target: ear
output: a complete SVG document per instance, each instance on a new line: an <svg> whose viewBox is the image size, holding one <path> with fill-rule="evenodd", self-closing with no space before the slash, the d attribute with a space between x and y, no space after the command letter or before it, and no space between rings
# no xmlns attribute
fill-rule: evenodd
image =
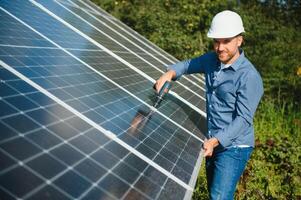
<svg viewBox="0 0 301 200"><path fill-rule="evenodd" d="M238 47L242 47L241 46L243 42L243 36L239 35L238 37L237 35L237 41Z"/></svg>

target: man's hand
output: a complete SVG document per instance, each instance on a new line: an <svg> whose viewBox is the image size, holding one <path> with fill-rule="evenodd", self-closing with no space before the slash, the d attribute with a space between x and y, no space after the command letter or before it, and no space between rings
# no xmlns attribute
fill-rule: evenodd
<svg viewBox="0 0 301 200"><path fill-rule="evenodd" d="M217 146L218 146L219 142L216 138L212 138L208 140L206 140L204 141L203 148L205 150L204 155L206 157L211 157L213 153L214 148Z"/></svg>
<svg viewBox="0 0 301 200"><path fill-rule="evenodd" d="M166 81L172 82L171 81L172 79L176 77L176 72L174 70L170 70L168 71L161 76L156 82L154 86L157 92L158 94L160 90Z"/></svg>

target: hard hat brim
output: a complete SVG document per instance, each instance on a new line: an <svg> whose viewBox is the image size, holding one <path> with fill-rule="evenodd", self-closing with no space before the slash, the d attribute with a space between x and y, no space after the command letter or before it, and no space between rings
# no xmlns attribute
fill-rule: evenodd
<svg viewBox="0 0 301 200"><path fill-rule="evenodd" d="M225 38L231 38L241 34L245 32L244 30L242 31L238 33L239 32L231 33L226 33L228 34L224 33L225 34L221 33L219 34L215 33L211 33L210 30L207 34L207 37L210 38L214 38L218 39Z"/></svg>

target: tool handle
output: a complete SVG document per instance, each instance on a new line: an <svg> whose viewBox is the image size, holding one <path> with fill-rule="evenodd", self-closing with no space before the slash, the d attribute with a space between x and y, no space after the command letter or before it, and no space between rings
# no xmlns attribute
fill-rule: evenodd
<svg viewBox="0 0 301 200"><path fill-rule="evenodd" d="M161 88L158 94L158 95L161 99L164 95L164 94L168 93L168 92L171 87L171 82L170 81L166 81Z"/></svg>

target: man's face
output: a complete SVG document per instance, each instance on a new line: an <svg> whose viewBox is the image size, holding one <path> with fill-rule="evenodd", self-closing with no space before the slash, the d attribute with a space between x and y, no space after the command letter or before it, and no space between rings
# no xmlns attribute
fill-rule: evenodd
<svg viewBox="0 0 301 200"><path fill-rule="evenodd" d="M220 61L225 64L232 64L239 56L239 47L241 46L242 42L242 36L235 36L237 37L218 39L214 39L214 49L217 54Z"/></svg>

